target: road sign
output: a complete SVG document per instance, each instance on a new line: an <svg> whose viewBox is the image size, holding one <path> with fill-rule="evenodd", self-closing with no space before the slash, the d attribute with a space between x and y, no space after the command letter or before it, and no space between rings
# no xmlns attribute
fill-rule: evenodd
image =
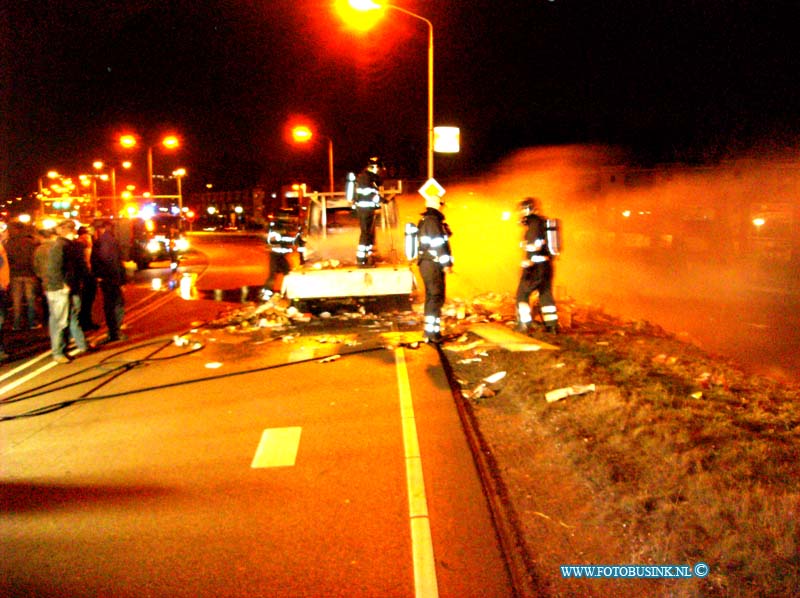
<svg viewBox="0 0 800 598"><path fill-rule="evenodd" d="M440 126L434 128L434 151L438 153L458 153L460 149L460 129L457 127L450 127Z"/></svg>
<svg viewBox="0 0 800 598"><path fill-rule="evenodd" d="M445 189L433 178L429 178L422 186L419 190L419 193L427 200L431 200L435 198L440 198L446 193Z"/></svg>

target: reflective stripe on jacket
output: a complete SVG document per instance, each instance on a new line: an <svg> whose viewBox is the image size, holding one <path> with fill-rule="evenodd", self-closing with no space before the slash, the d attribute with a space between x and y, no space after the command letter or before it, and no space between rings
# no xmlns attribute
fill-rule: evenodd
<svg viewBox="0 0 800 598"><path fill-rule="evenodd" d="M444 220L444 215L439 211L433 208L427 208L418 224L419 234L419 252L418 261L430 260L445 267L453 265L453 258L450 247L449 238L452 234L449 227Z"/></svg>

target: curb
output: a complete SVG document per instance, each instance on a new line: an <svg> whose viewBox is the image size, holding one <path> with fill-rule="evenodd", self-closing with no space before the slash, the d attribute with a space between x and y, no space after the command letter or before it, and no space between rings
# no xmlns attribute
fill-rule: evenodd
<svg viewBox="0 0 800 598"><path fill-rule="evenodd" d="M481 433L471 405L464 398L451 366L440 345L435 345L453 397L481 482L484 494L488 502L490 513L516 598L528 598L539 597L544 594L537 581L532 560L519 524L518 518L508 496L508 492L496 462L486 441Z"/></svg>

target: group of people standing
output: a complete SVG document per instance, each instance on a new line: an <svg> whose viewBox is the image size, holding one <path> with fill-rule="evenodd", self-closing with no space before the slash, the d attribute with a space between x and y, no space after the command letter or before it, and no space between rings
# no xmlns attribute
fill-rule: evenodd
<svg viewBox="0 0 800 598"><path fill-rule="evenodd" d="M108 334L105 343L124 339L121 329L124 313L124 301L122 287L126 280L121 248L108 221L96 221L94 235L88 227L78 228L73 220L63 220L52 230L45 230L38 234L30 226L14 225L10 229L3 223L0 230L0 331L5 320L10 295L14 330L21 330L24 314L28 329L41 328L43 322L48 322L52 359L58 363L68 363L67 349L70 339L74 340L77 356L92 349L85 335L101 328L91 318L98 287L102 293L103 307ZM8 358L0 335L0 360Z"/></svg>

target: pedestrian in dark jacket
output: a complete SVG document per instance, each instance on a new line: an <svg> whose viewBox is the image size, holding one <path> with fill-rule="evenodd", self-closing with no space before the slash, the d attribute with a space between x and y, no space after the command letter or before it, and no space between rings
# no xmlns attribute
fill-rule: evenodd
<svg viewBox="0 0 800 598"><path fill-rule="evenodd" d="M65 220L56 227L58 237L49 251L45 277L45 286L50 314L49 323L52 357L57 363L69 363L69 358L65 355L70 335L75 341L78 354L87 352L89 347L78 321L80 309L80 282L85 270L85 265L80 248L74 241L76 227L73 221Z"/></svg>
<svg viewBox="0 0 800 598"><path fill-rule="evenodd" d="M38 245L33 229L17 223L16 225L9 227L9 237L5 246L10 268L10 292L12 301L13 329L18 331L21 327L24 307L27 317L26 323L28 328L32 329L40 327L37 316L36 301L37 280L34 268L34 253Z"/></svg>
<svg viewBox="0 0 800 598"><path fill-rule="evenodd" d="M93 240L91 230L87 227L79 227L76 242L79 244L86 267L84 271L84 277L81 283L81 311L79 315L79 320L81 327L85 332L97 331L101 327L94 322L92 315L93 307L97 292L97 282L93 274L90 262L93 244Z"/></svg>
<svg viewBox="0 0 800 598"><path fill-rule="evenodd" d="M49 308L45 292L46 288L45 284L48 256L50 250L55 242L56 238L55 231L51 229L45 229L39 232L39 243L34 253L33 259L35 275L37 279L37 295L41 306L42 322L49 322Z"/></svg>
<svg viewBox="0 0 800 598"><path fill-rule="evenodd" d="M7 312L7 295L10 282L10 274L9 261L5 249L4 244L8 236L6 223L0 221L0 361L7 359L8 355L5 351L3 339L3 328Z"/></svg>
<svg viewBox="0 0 800 598"><path fill-rule="evenodd" d="M127 338L121 331L124 317L124 297L122 288L126 280L126 273L122 257L122 251L119 243L115 236L111 223L107 221L96 222L97 237L94 243L91 257L92 271L98 281L102 296L105 320L108 331L108 337L104 342L111 342L123 340Z"/></svg>

